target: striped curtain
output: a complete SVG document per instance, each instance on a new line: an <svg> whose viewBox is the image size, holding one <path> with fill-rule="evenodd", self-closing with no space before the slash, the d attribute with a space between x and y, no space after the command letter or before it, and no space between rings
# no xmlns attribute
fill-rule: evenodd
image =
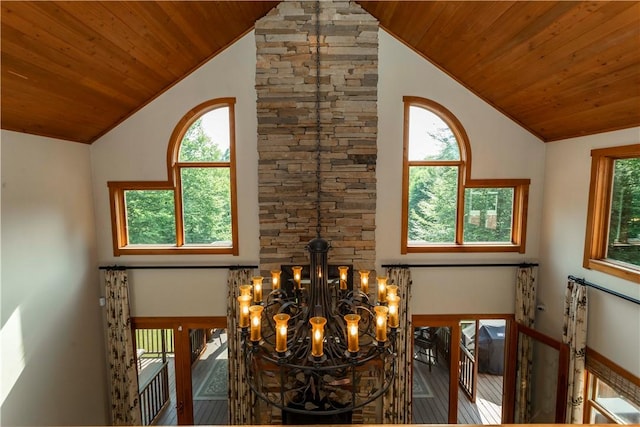
<svg viewBox="0 0 640 427"><path fill-rule="evenodd" d="M514 417L516 423L529 423L531 418L531 384L533 349L533 342L531 338L527 336L522 335L518 337L517 366L517 388L515 401L516 405ZM536 297L536 287L533 266L526 267L520 267L517 272L516 282L515 309L515 318L516 322L525 326L534 328Z"/></svg>
<svg viewBox="0 0 640 427"><path fill-rule="evenodd" d="M239 295L239 286L243 284L250 284L252 273L250 269L229 270L228 281L228 317L227 321L228 329L228 371L229 375L228 416L229 424L238 425L243 425L252 424L253 416L253 410L251 391L247 383L247 372L245 360L241 346L241 339L238 326L237 303L237 298Z"/></svg>
<svg viewBox="0 0 640 427"><path fill-rule="evenodd" d="M397 342L396 376L394 382L384 396L384 424L412 424L412 368L413 332L410 307L411 293L411 273L409 268L387 268L388 283L397 285L400 299L399 311L400 315Z"/></svg>
<svg viewBox="0 0 640 427"><path fill-rule="evenodd" d="M140 407L137 374L131 327L127 273L123 270L106 270L105 277L106 314L107 338L107 357L109 369L112 425L141 425L141 412Z"/></svg>
<svg viewBox="0 0 640 427"><path fill-rule="evenodd" d="M582 423L583 419L586 344L587 332L587 314L588 303L586 286L577 283L569 279L565 295L563 334L563 342L569 346L569 364L567 398L566 423L577 424Z"/></svg>

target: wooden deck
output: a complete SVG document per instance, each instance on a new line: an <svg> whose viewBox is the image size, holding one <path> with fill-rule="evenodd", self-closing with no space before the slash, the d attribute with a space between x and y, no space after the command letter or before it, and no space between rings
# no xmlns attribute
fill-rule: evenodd
<svg viewBox="0 0 640 427"><path fill-rule="evenodd" d="M226 348L226 333L222 333L220 338L215 338L208 342L206 349L192 367L192 390L198 390L211 372L213 361L217 359L227 359ZM228 425L228 400L204 400L200 398L194 401L194 425ZM176 409L175 367L173 357L168 357L168 363L170 398L168 402L156 418L152 425L178 425ZM140 377L144 376L146 367L159 362L154 358L141 358L142 367Z"/></svg>
<svg viewBox="0 0 640 427"><path fill-rule="evenodd" d="M414 381L418 381L416 375L422 376L428 387L427 397L413 396L413 422L417 424L439 424L448 423L449 372L449 368L445 361L440 357L437 364L432 366L430 372L427 364L414 361ZM476 402L472 404L460 388L458 390L458 424L500 424L502 407L502 376L479 374Z"/></svg>

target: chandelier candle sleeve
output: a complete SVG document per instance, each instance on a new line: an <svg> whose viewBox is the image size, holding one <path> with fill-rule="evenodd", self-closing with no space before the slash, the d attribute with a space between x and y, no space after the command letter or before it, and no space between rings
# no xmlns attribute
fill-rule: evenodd
<svg viewBox="0 0 640 427"><path fill-rule="evenodd" d="M394 294L387 296L388 306L388 321L389 327L394 328L398 328L399 324L399 307L400 297Z"/></svg>
<svg viewBox="0 0 640 427"><path fill-rule="evenodd" d="M339 286L341 290L346 290L347 288L347 278L348 266L338 266L339 274Z"/></svg>
<svg viewBox="0 0 640 427"><path fill-rule="evenodd" d="M262 295L263 277L261 276L254 276L252 279L253 283L253 287L254 303L261 303L262 301Z"/></svg>
<svg viewBox="0 0 640 427"><path fill-rule="evenodd" d="M273 316L275 323L276 337L275 348L276 352L281 353L285 353L287 349L287 342L288 322L290 318L289 314L280 313Z"/></svg>
<svg viewBox="0 0 640 427"><path fill-rule="evenodd" d="M369 273L371 273L367 270L361 270L359 271L360 277L360 282L361 290L364 294L368 294L369 289L368 287L369 277Z"/></svg>
<svg viewBox="0 0 640 427"><path fill-rule="evenodd" d="M280 289L281 271L279 270L273 270L271 271L272 281L272 290L275 290Z"/></svg>
<svg viewBox="0 0 640 427"><path fill-rule="evenodd" d="M347 333L348 351L351 353L357 353L359 350L359 328L358 323L361 317L356 314L348 314L344 316L346 323Z"/></svg>
<svg viewBox="0 0 640 427"><path fill-rule="evenodd" d="M301 266L293 266L292 269L293 273L293 277L295 284L295 289L300 289L301 285L302 268L304 268Z"/></svg>
<svg viewBox="0 0 640 427"><path fill-rule="evenodd" d="M386 288L386 294L387 298L392 295L397 296L398 286L396 285L388 285Z"/></svg>
<svg viewBox="0 0 640 427"><path fill-rule="evenodd" d="M387 338L387 316L389 309L385 306L376 306L374 308L376 315L376 340L380 343L386 342Z"/></svg>
<svg viewBox="0 0 640 427"><path fill-rule="evenodd" d="M318 315L317 317L312 317L309 321L312 327L312 356L317 357L323 356L324 327L327 321L327 319Z"/></svg>
<svg viewBox="0 0 640 427"><path fill-rule="evenodd" d="M239 305L239 316L238 323L239 327L244 328L249 327L249 307L251 303L252 299L251 295L242 295L237 298Z"/></svg>
<svg viewBox="0 0 640 427"><path fill-rule="evenodd" d="M377 277L378 293L378 303L381 304L386 302L387 289L387 277L382 276Z"/></svg>
<svg viewBox="0 0 640 427"><path fill-rule="evenodd" d="M259 305L253 305L249 307L250 325L250 341L257 342L261 340L261 315L264 307Z"/></svg>
<svg viewBox="0 0 640 427"><path fill-rule="evenodd" d="M245 284L247 285L240 285L239 287L239 291L241 296L246 295L251 296L252 294L252 292L251 292L253 288L252 285Z"/></svg>

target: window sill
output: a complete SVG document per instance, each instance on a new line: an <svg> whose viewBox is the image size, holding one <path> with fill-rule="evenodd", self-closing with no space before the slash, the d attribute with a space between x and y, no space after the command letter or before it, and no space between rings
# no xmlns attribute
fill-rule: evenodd
<svg viewBox="0 0 640 427"><path fill-rule="evenodd" d="M449 244L447 245L435 244L433 245L419 245L407 246L406 253L456 253L503 252L512 252L525 253L523 245L505 244L465 244L461 245Z"/></svg>
<svg viewBox="0 0 640 427"><path fill-rule="evenodd" d="M640 268L637 269L602 259L601 260L591 259L587 259L584 264L585 268L598 271L640 284Z"/></svg>
<svg viewBox="0 0 640 427"><path fill-rule="evenodd" d="M114 251L114 256L129 255L186 255L209 254L225 254L237 256L238 255L237 250L231 247L189 246L178 247L176 246L163 246L139 245L137 246L131 246L116 248Z"/></svg>

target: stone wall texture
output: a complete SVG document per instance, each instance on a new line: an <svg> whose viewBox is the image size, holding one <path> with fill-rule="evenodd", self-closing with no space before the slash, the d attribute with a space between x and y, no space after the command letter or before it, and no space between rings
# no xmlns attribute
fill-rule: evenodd
<svg viewBox="0 0 640 427"><path fill-rule="evenodd" d="M320 1L319 39L320 47L320 147L317 151L316 90L316 1L284 1L255 24L259 171L260 268L264 275L284 264L309 264L305 245L318 234L318 222L320 235L330 242L329 263L353 265L354 271L365 269L373 271L370 277L374 279L375 240L377 130L378 22L353 1ZM318 177L321 185L318 205Z"/></svg>

